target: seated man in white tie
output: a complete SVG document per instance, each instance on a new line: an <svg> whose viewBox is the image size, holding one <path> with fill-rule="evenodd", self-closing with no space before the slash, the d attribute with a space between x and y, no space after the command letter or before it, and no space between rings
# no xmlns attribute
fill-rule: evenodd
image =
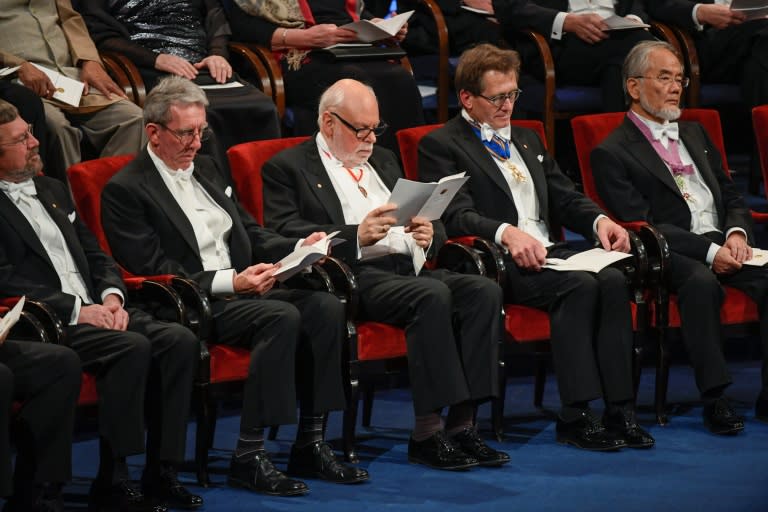
<svg viewBox="0 0 768 512"><path fill-rule="evenodd" d="M768 354L768 269L744 264L752 257L753 231L749 208L724 170L719 153L700 124L689 122L673 122L680 117L679 101L683 90L688 84L680 58L673 47L664 42L644 42L634 47L625 61L623 71L626 92L630 100L630 109L621 125L593 151L591 158L597 190L611 211L623 221L646 221L656 226L666 238L672 252L672 263L668 283L671 291L677 294L681 318L682 337L695 371L696 382L705 403L703 414L705 425L715 434L733 434L744 429L743 419L736 413L722 393L731 382L723 354L719 311L723 296L722 283L740 289L756 301L760 310L762 340L764 355ZM768 421L768 367L763 362L762 389L756 404L756 417Z"/></svg>

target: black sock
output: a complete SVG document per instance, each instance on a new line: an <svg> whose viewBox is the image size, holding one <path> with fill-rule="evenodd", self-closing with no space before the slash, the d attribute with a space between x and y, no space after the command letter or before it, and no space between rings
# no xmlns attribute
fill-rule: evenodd
<svg viewBox="0 0 768 512"><path fill-rule="evenodd" d="M702 398L704 402L708 404L713 402L717 400L723 396L724 391L727 386L723 384L722 386L718 386L702 393Z"/></svg>
<svg viewBox="0 0 768 512"><path fill-rule="evenodd" d="M249 458L258 452L264 451L264 428L256 428L246 431L241 431L238 440L234 455L236 459L241 461Z"/></svg>
<svg viewBox="0 0 768 512"><path fill-rule="evenodd" d="M560 417L563 421L567 423L575 421L579 419L585 411L589 411L589 403L586 401L580 401L567 404L563 405L560 412Z"/></svg>
<svg viewBox="0 0 768 512"><path fill-rule="evenodd" d="M445 423L445 429L448 436L452 436L461 432L467 428L471 428L474 423L475 409L474 404L468 401L467 401L454 405L449 408Z"/></svg>
<svg viewBox="0 0 768 512"><path fill-rule="evenodd" d="M411 436L417 442L426 440L438 432L443 430L442 418L439 413L433 413L431 414L416 416L415 421L414 429Z"/></svg>
<svg viewBox="0 0 768 512"><path fill-rule="evenodd" d="M323 440L325 415L323 414L317 415L301 414L297 431L296 441L295 443L298 448L301 448L306 446Z"/></svg>

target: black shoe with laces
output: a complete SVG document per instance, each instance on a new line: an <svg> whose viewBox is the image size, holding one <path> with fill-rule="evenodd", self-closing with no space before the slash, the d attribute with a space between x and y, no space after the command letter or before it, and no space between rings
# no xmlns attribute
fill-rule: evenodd
<svg viewBox="0 0 768 512"><path fill-rule="evenodd" d="M606 429L617 437L623 439L627 447L632 448L649 448L655 445L655 439L637 423L636 414L634 406L629 404L621 406L609 406L606 411L603 417L603 423Z"/></svg>
<svg viewBox="0 0 768 512"><path fill-rule="evenodd" d="M737 414L725 397L721 397L704 405L702 413L705 425L712 433L722 435L734 435L744 430L744 421L743 417Z"/></svg>
<svg viewBox="0 0 768 512"><path fill-rule="evenodd" d="M246 488L259 493L278 496L289 496L302 495L309 492L308 486L303 482L289 478L284 474L275 468L265 451L260 451L243 461L233 457L230 464L228 483L233 486Z"/></svg>
<svg viewBox="0 0 768 512"><path fill-rule="evenodd" d="M151 475L145 472L142 478L142 488L145 495L152 502L157 503L172 509L195 509L203 506L203 498L197 495L190 493L179 481L176 472L169 469Z"/></svg>
<svg viewBox="0 0 768 512"><path fill-rule="evenodd" d="M291 450L287 471L289 475L310 478L318 478L335 483L346 484L362 482L369 479L369 473L364 469L351 465L344 464L338 461L328 442L318 441L299 448L294 444Z"/></svg>
<svg viewBox="0 0 768 512"><path fill-rule="evenodd" d="M508 454L504 452L496 450L487 445L478 433L476 427L468 427L450 437L455 442L462 451L478 460L479 466L500 466L510 462L510 458Z"/></svg>
<svg viewBox="0 0 768 512"><path fill-rule="evenodd" d="M605 428L599 419L594 416L590 409L582 410L580 417L573 421L566 422L558 416L556 428L556 436L557 442L574 446L582 449L596 451L614 451L626 446L625 441L616 437Z"/></svg>
<svg viewBox="0 0 768 512"><path fill-rule="evenodd" d="M408 452L408 458L409 462L421 464L437 469L448 470L462 470L471 468L479 465L478 460L462 451L454 442L447 438L446 434L442 431L438 431L430 437L422 441L415 441L412 437L409 441Z"/></svg>
<svg viewBox="0 0 768 512"><path fill-rule="evenodd" d="M146 500L142 492L136 487L134 483L128 480L123 480L115 484L107 485L103 485L94 480L89 495L88 512L167 512L167 508L161 505L153 505Z"/></svg>

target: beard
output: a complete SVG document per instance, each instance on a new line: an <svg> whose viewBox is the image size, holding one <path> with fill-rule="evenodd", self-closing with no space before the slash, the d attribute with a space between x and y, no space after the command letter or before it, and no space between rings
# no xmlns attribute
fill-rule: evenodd
<svg viewBox="0 0 768 512"><path fill-rule="evenodd" d="M650 105L647 101L644 96L640 96L640 104L643 109L644 110L655 117L668 121L675 121L681 116L681 109L676 106L664 107L657 109Z"/></svg>
<svg viewBox="0 0 768 512"><path fill-rule="evenodd" d="M20 183L32 178L37 175L42 171L43 166L38 154L37 149L36 151L31 152L24 167L17 170L8 171L3 179L16 183Z"/></svg>

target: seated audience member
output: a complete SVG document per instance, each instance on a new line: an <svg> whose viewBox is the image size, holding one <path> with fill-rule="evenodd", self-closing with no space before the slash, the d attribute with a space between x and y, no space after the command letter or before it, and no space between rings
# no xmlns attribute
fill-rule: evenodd
<svg viewBox="0 0 768 512"><path fill-rule="evenodd" d="M39 175L42 165L37 152L38 144L29 127L12 105L0 101L0 220L0 295L26 297L49 304L64 323L69 346L80 358L83 370L96 374L99 403L100 467L90 492L90 507L94 510L165 510L164 506L150 508L142 493L131 484L125 456L144 452L144 391L151 367L153 384L157 375L158 387L151 395L159 403L150 409L147 462L142 480L144 491L150 498L176 506L199 507L203 499L187 492L176 478L175 466L183 461L190 400L200 347L197 339L191 331L177 324L157 321L143 311L124 307L126 291L117 264L99 249L98 242L78 217L65 183Z"/></svg>
<svg viewBox="0 0 768 512"><path fill-rule="evenodd" d="M134 153L140 149L142 138L140 109L126 98L123 92L106 73L81 17L73 10L70 0L43 1L37 0L12 0L4 3L0 16L0 66L19 66L18 79L43 100L46 120L50 134L47 167L50 175L64 179L66 168L81 160L81 140L86 139L99 156L107 156ZM34 65L39 65L85 83L79 105L74 106L52 99L56 90L50 78Z"/></svg>
<svg viewBox="0 0 768 512"><path fill-rule="evenodd" d="M60 487L71 478L71 455L74 412L80 386L81 373L79 357L70 348L53 344L6 339L7 333L0 335L0 497L8 497L3 512L64 512ZM11 456L9 444L9 424L14 425L14 435L17 447L15 473L11 477ZM13 399L21 402L21 408L9 418Z"/></svg>
<svg viewBox="0 0 768 512"><path fill-rule="evenodd" d="M544 309L550 313L552 353L562 406L557 422L557 441L586 449L611 450L623 447L642 448L653 446L655 440L637 424L633 399L632 364L633 338L630 299L623 272L610 266L597 273L556 271L542 268L546 257L566 258L576 252L560 241L562 226L598 242L606 250L630 251L627 232L604 215L600 208L576 190L533 131L509 125L517 95L520 61L517 52L482 44L461 54L455 80L462 111L443 127L423 137L419 147L419 169L422 180L435 180L461 169L471 177L443 215L449 236L477 235L496 242L505 249L507 302ZM603 421L594 417L588 403L603 396L607 406Z"/></svg>
<svg viewBox="0 0 768 512"><path fill-rule="evenodd" d="M707 0L700 2L689 0L650 0L647 5L650 15L655 19L681 27L691 32L694 37L702 75L702 82L727 83L741 84L743 101L751 107L768 103L768 19L749 19L744 11L730 10L731 0Z"/></svg>
<svg viewBox="0 0 768 512"><path fill-rule="evenodd" d="M239 82L243 87L205 90L209 100L208 119L214 132L225 149L235 144L260 139L280 138L280 128L276 105L264 93L235 76L228 60L228 45L230 30L223 10L218 0L79 0L76 5L86 23L98 50L115 52L125 55L138 66L148 92L159 78L169 73L187 78L202 86Z"/></svg>
<svg viewBox="0 0 768 512"><path fill-rule="evenodd" d="M517 39L515 32L525 28L532 28L548 38L554 61L557 85L600 86L602 93L603 111L623 111L625 106L621 82L621 66L626 55L638 41L655 39L648 31L641 28L633 29L611 30L604 20L612 16L624 17L642 22L648 21L643 0L627 0L588 2L577 0L493 0L494 13L503 28L505 36L510 42ZM526 68L536 68L538 56L528 59L529 48L523 44L520 48L526 58Z"/></svg>
<svg viewBox="0 0 768 512"><path fill-rule="evenodd" d="M752 255L754 236L749 208L722 166L720 155L701 125L691 122L674 122L680 116L679 101L688 80L684 75L680 57L670 45L660 42L639 43L628 55L623 72L630 108L622 124L592 152L591 159L597 189L611 211L621 220L646 221L656 226L668 240L672 258L667 282L671 292L677 293L680 314L682 338L695 372L696 382L704 402L703 416L705 424L714 434L736 433L744 428L743 419L737 415L723 394L731 381L722 350L722 337L719 312L723 296L722 284L740 289L756 301L759 307L764 358L768 351L768 269L745 265ZM768 366L763 362L762 389L756 404L756 416L768 421Z"/></svg>
<svg viewBox="0 0 768 512"><path fill-rule="evenodd" d="M391 151L373 146L383 129L374 91L358 81L344 78L330 87L320 98L317 135L299 146L283 151L265 164L263 171L266 224L287 236L306 236L315 231L338 231L347 243L334 248L334 255L349 263L359 283L360 320L382 321L405 329L411 384L416 418L408 449L409 461L440 469L462 469L481 465L496 466L509 462L509 456L486 445L477 432L474 420L477 403L497 395L501 299L500 287L485 277L421 268L426 256L433 256L446 240L443 227L422 217L413 217L406 226L395 226L394 205L386 202L395 181L403 175ZM441 423L441 410L450 405L445 426Z"/></svg>
<svg viewBox="0 0 768 512"><path fill-rule="evenodd" d="M275 287L275 263L299 245L317 242L324 233L307 234L307 239L286 238L259 226L237 201L230 186L222 180L212 160L197 153L207 132L205 92L188 80L173 76L164 78L148 95L144 108L148 146L107 184L102 194L102 214L105 231L115 257L126 269L137 274L171 273L193 278L211 295L214 339L221 343L246 345L252 349L248 379L245 385L239 438L230 464L229 483L263 493L284 496L308 493L308 488L303 482L288 478L273 466L264 448L264 426L295 423L297 390L301 408L299 426L288 464L288 472L294 476L322 478L337 483L361 482L369 478L365 470L339 463L329 445L323 441L324 419L328 411L344 409L345 403L340 352L346 336L344 307L337 298L328 293Z"/></svg>
<svg viewBox="0 0 768 512"><path fill-rule="evenodd" d="M326 88L341 78L353 78L371 85L380 99L383 119L393 128L382 140L382 144L396 151L397 144L394 134L397 130L422 124L424 120L419 91L411 73L397 63L386 60L336 60L330 53L316 50L339 43L351 43L357 40L356 33L339 27L361 18L370 20L373 16L363 9L363 2L355 0L344 2L327 0L312 2L305 0L234 0L229 17L234 40L257 43L272 49L280 60L285 81L286 105L293 110L293 135L308 135L316 131L316 114L319 97ZM401 42L408 31L406 25L394 38Z"/></svg>
<svg viewBox="0 0 768 512"><path fill-rule="evenodd" d="M43 162L46 162L48 146L47 142L48 136L43 103L41 99L31 90L21 85L12 83L9 79L0 80L0 99L7 101L16 107L19 112L20 117L33 126L33 134L39 143L39 153ZM53 176L60 179L65 179L65 176Z"/></svg>

